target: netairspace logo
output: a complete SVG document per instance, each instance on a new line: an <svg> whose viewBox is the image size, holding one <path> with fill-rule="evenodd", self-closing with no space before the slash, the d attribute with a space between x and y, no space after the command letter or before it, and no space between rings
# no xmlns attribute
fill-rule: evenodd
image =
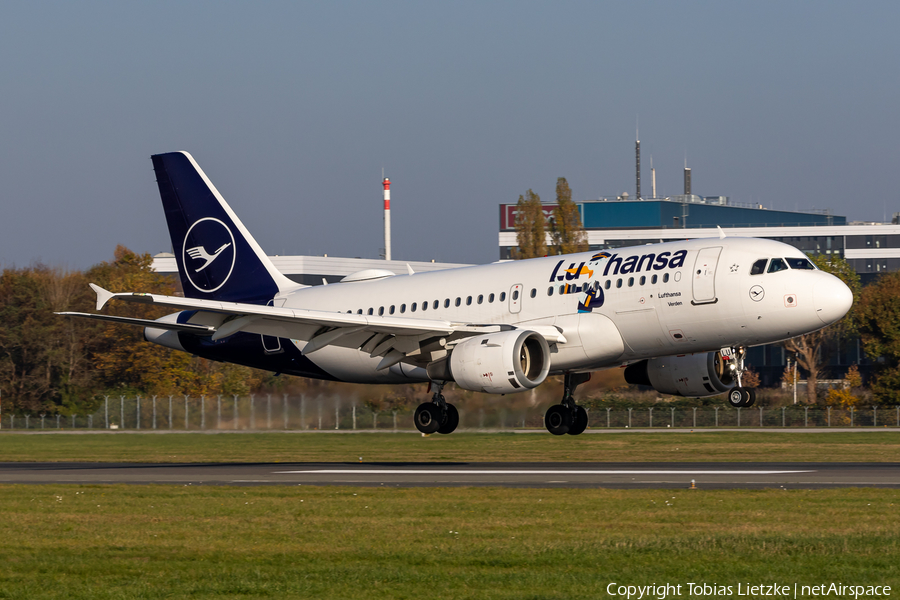
<svg viewBox="0 0 900 600"><path fill-rule="evenodd" d="M676 596L701 597L794 598L794 599L807 597L818 598L832 597L837 598L866 598L887 597L891 596L891 586L877 585L849 585L841 583L822 583L817 585L787 584L754 584L743 582L732 585L726 585L688 582L683 584L668 584L630 585L613 582L606 587L606 593L610 596L620 597L629 600L655 599L660 600Z"/></svg>

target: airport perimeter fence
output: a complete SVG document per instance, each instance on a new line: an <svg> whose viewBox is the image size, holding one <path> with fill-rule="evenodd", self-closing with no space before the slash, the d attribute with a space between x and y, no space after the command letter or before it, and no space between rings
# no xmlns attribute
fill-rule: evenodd
<svg viewBox="0 0 900 600"><path fill-rule="evenodd" d="M97 411L86 415L27 415L3 414L0 418L0 431L21 430L170 430L174 431L359 430L415 430L411 408L396 412L389 410L374 412L360 403L333 396L267 395L196 397L177 396L157 397L106 397ZM834 408L822 409L798 406L776 408L686 407L601 408L589 412L591 429L746 428L822 428L837 427L900 428L900 407ZM459 402L460 429L544 429L543 418L546 406L515 408L496 406L469 406Z"/></svg>

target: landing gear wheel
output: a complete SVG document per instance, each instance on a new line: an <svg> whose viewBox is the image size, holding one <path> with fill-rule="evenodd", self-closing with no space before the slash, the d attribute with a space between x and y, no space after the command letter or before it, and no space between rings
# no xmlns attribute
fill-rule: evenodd
<svg viewBox="0 0 900 600"><path fill-rule="evenodd" d="M755 402L755 391L751 388L736 387L731 390L728 395L728 401L731 406L736 408L741 407L751 407Z"/></svg>
<svg viewBox="0 0 900 600"><path fill-rule="evenodd" d="M443 419L442 411L435 403L427 402L419 405L415 411L414 418L416 428L423 434L430 434L436 432L439 428Z"/></svg>
<svg viewBox="0 0 900 600"><path fill-rule="evenodd" d="M444 413L444 419L437 431L440 434L450 434L456 429L459 423L459 414L455 406L448 403L446 406L446 410Z"/></svg>
<svg viewBox="0 0 900 600"><path fill-rule="evenodd" d="M728 392L728 401L729 405L735 408L742 407L746 405L747 394L745 388L735 387Z"/></svg>
<svg viewBox="0 0 900 600"><path fill-rule="evenodd" d="M747 398L746 402L744 406L749 408L755 404L755 390L751 388L744 388Z"/></svg>
<svg viewBox="0 0 900 600"><path fill-rule="evenodd" d="M586 428L588 426L589 420L587 412L582 406L576 406L573 417L573 423L568 432L569 435L580 435Z"/></svg>
<svg viewBox="0 0 900 600"><path fill-rule="evenodd" d="M554 435L563 435L568 433L573 423L573 418L572 411L567 407L563 405L554 405L549 408L545 414L545 425L548 431Z"/></svg>

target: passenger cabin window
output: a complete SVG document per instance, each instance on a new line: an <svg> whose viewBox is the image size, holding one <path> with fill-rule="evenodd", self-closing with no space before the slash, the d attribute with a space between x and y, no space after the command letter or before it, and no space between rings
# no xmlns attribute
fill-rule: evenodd
<svg viewBox="0 0 900 600"><path fill-rule="evenodd" d="M780 258L775 258L770 262L767 273L772 273L781 271L789 269L784 260Z"/></svg>
<svg viewBox="0 0 900 600"><path fill-rule="evenodd" d="M787 258L786 260L791 269L810 270L815 270L814 266L808 259L804 257L805 258Z"/></svg>
<svg viewBox="0 0 900 600"><path fill-rule="evenodd" d="M765 267L767 263L767 259L760 259L753 263L750 273L752 275L757 275L761 274L765 272Z"/></svg>

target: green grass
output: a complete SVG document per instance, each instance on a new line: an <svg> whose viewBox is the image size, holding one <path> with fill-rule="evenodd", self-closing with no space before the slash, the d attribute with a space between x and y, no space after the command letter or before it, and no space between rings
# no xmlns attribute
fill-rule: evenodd
<svg viewBox="0 0 900 600"><path fill-rule="evenodd" d="M486 461L591 461L606 462L629 461L691 461L900 462L900 432L877 431L864 433L686 432L654 433L618 433L556 437L548 434L476 433L457 433L449 436L381 433L341 434L313 433L205 434L196 433L174 434L0 434L0 461L257 462L358 462L360 455L365 462Z"/></svg>
<svg viewBox="0 0 900 600"><path fill-rule="evenodd" d="M900 491L880 489L727 491L587 490L434 488L228 487L0 485L0 598L499 598L599 598L609 582L633 584L689 582L816 584L827 582L900 586Z"/></svg>

